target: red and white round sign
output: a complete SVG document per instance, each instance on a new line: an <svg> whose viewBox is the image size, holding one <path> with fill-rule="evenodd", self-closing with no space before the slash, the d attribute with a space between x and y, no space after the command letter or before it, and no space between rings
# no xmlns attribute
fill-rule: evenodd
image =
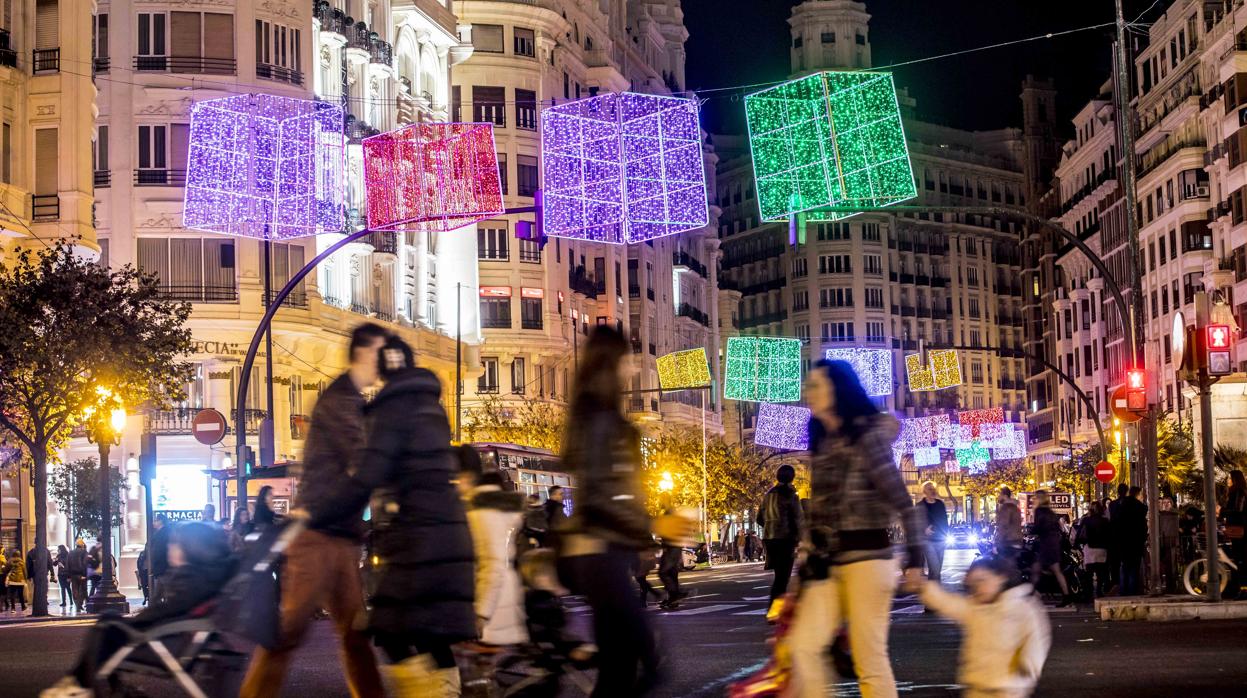
<svg viewBox="0 0 1247 698"><path fill-rule="evenodd" d="M192 430L194 438L203 445L213 446L221 442L226 434L227 428L225 417L215 409L208 408L199 411L192 420Z"/></svg>
<svg viewBox="0 0 1247 698"><path fill-rule="evenodd" d="M1103 483L1110 483L1116 476L1116 467L1110 462L1105 460L1100 462L1095 466L1094 473L1097 480Z"/></svg>

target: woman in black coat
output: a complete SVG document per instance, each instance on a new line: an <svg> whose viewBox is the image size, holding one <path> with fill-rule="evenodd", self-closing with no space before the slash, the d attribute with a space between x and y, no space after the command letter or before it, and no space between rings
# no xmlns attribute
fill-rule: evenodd
<svg viewBox="0 0 1247 698"><path fill-rule="evenodd" d="M452 482L457 470L447 415L440 404L441 384L430 370L415 367L410 347L398 338L390 338L380 352L380 373L386 383L374 400L365 407L367 431L365 449L346 495L324 506L325 511L310 511L313 520L330 519L345 511L357 511L376 490L379 501L373 508L372 552L376 559L375 588L370 599L369 629L392 663L387 671L400 696L459 696L459 679L450 645L477 637L474 603L474 551L464 506Z"/></svg>
<svg viewBox="0 0 1247 698"><path fill-rule="evenodd" d="M1072 602L1067 581L1061 568L1063 535L1060 519L1050 508L1050 499L1046 490L1039 490L1035 493L1036 505L1034 516L1034 532L1036 540L1036 549L1038 564L1042 573L1054 575L1062 591L1063 598L1058 607L1068 606Z"/></svg>

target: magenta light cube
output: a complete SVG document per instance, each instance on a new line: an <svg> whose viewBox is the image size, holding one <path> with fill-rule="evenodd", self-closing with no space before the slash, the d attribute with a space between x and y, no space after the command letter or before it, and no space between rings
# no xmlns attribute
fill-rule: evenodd
<svg viewBox="0 0 1247 698"><path fill-rule="evenodd" d="M368 227L374 230L405 230L445 232L501 215L505 210L492 123L417 123L365 139L363 145Z"/></svg>
<svg viewBox="0 0 1247 698"><path fill-rule="evenodd" d="M707 192L697 100L622 92L586 98L547 108L541 114L542 159L541 163L545 233L550 236L583 239L616 244L634 243L702 228L708 224Z"/></svg>
<svg viewBox="0 0 1247 698"><path fill-rule="evenodd" d="M344 186L345 154L342 107L328 103L263 94L248 94L201 101L192 106L183 216L185 228L264 239L288 239L342 231L345 224Z"/></svg>

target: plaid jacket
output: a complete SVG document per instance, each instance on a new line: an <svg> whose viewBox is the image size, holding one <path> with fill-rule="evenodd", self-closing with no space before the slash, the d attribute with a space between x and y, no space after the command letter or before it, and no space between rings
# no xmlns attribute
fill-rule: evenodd
<svg viewBox="0 0 1247 698"><path fill-rule="evenodd" d="M811 491L810 512L811 538L815 548L830 557L831 564L844 564L865 560L891 558L893 554L887 531L899 513L902 519L909 559L907 566L921 566L923 562L925 513L913 504L900 473L893 460L891 446L899 431L899 422L889 414L879 414L871 418L863 434L855 441L833 437L826 438L811 459Z"/></svg>

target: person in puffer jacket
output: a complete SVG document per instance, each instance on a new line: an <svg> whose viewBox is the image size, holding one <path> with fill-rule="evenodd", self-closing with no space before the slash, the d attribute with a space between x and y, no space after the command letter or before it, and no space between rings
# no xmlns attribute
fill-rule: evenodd
<svg viewBox="0 0 1247 698"><path fill-rule="evenodd" d="M527 641L522 584L515 565L517 536L523 523L524 499L518 492L504 491L502 474L495 470L483 473L471 496L467 514L476 556L475 604L481 643L492 645L516 645Z"/></svg>
<svg viewBox="0 0 1247 698"><path fill-rule="evenodd" d="M870 698L896 696L896 688L887 649L889 618L898 569L887 530L899 515L903 523L907 555L906 568L923 568L926 518L924 511L914 506L890 450L900 428L896 418L880 412L867 395L852 367L847 362L822 360L811 369L806 382L806 401L810 408L811 490L803 581L790 634L794 695L803 698L823 697L830 680L826 663L827 649L841 626L847 623L854 666L862 694Z"/></svg>

